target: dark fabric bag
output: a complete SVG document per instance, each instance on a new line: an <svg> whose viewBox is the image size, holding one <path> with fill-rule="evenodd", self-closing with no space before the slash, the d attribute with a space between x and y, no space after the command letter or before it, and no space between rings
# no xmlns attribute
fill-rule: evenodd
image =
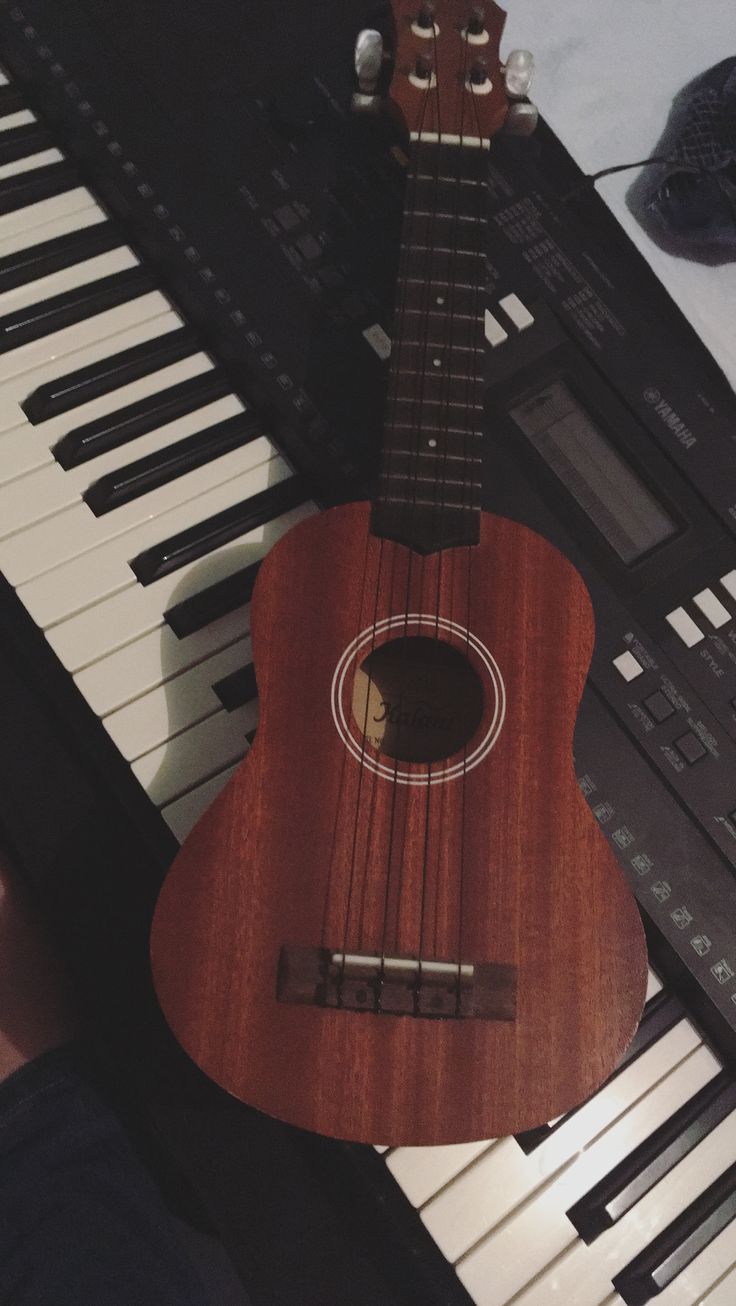
<svg viewBox="0 0 736 1306"><path fill-rule="evenodd" d="M670 161L651 165L641 173L628 192L627 202L632 213L657 243L674 253L712 264L736 259L736 58L728 58L693 80L675 98L664 133L651 154Z"/></svg>

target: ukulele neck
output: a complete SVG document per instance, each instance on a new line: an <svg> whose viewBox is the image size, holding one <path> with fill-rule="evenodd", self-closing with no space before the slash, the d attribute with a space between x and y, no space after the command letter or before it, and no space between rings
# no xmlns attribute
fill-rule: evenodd
<svg viewBox="0 0 736 1306"><path fill-rule="evenodd" d="M412 143L402 229L399 280L379 493L373 505L372 532L425 554L478 542L480 527L480 477L485 354L485 265L487 245L487 153L484 148L424 140Z"/></svg>

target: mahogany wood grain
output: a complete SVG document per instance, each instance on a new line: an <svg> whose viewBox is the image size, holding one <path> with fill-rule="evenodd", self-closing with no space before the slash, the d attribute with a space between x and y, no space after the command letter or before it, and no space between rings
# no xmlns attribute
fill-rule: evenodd
<svg viewBox="0 0 736 1306"><path fill-rule="evenodd" d="M191 833L166 877L151 934L153 978L166 1018L185 1049L209 1076L243 1101L294 1124L338 1137L390 1144L439 1144L508 1134L554 1117L589 1096L615 1067L637 1027L646 985L646 950L634 898L574 779L573 729L594 640L592 609L584 584L572 565L542 537L507 519L482 514L480 545L421 556L369 533L370 505L359 503L332 509L295 527L262 564L252 604L252 637L262 713L254 745L229 784ZM507 716L491 752L462 778L432 785L397 785L362 766L341 740L330 706L334 668L355 636L381 618L406 613L434 613L471 631L495 657L507 694ZM334 948L456 961L460 939L463 961L508 963L517 967L517 1009L514 1021L428 1019L284 1004L275 997L281 945ZM493 697L487 684L484 716L467 752L484 732Z"/></svg>

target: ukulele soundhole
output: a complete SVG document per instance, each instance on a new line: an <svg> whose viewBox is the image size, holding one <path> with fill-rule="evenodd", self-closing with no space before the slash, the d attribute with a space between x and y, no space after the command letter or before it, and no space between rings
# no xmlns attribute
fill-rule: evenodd
<svg viewBox="0 0 736 1306"><path fill-rule="evenodd" d="M480 726L484 705L483 688L479 676L462 651L442 640L419 635L394 638L370 652L357 668L353 687L352 710L354 720L366 742L381 754L401 762L432 763L449 758L467 746Z"/></svg>

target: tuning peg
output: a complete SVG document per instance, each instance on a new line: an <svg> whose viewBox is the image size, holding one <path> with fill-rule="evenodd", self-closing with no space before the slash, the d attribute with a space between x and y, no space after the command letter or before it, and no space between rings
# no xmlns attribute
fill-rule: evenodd
<svg viewBox="0 0 736 1306"><path fill-rule="evenodd" d="M352 107L354 111L376 113L381 106L381 97L375 93L377 84L382 70L384 53L383 39L380 33L372 29L363 29L356 39L354 62L359 88L352 96Z"/></svg>
<svg viewBox="0 0 736 1306"><path fill-rule="evenodd" d="M521 101L510 104L503 127L504 134L519 137L526 137L532 135L538 125L539 113L537 107L529 101Z"/></svg>
<svg viewBox="0 0 736 1306"><path fill-rule="evenodd" d="M506 92L513 99L522 99L528 95L534 71L534 56L527 50L518 49L511 51L505 63L504 74Z"/></svg>
<svg viewBox="0 0 736 1306"><path fill-rule="evenodd" d="M374 94L383 64L383 38L378 31L371 29L364 29L358 35L355 47L355 69L358 79L360 91L365 94Z"/></svg>
<svg viewBox="0 0 736 1306"><path fill-rule="evenodd" d="M421 5L417 16L412 25L414 29L419 29L420 33L427 35L431 35L435 34L435 23L434 19L435 11L435 6L432 0L426 0Z"/></svg>

